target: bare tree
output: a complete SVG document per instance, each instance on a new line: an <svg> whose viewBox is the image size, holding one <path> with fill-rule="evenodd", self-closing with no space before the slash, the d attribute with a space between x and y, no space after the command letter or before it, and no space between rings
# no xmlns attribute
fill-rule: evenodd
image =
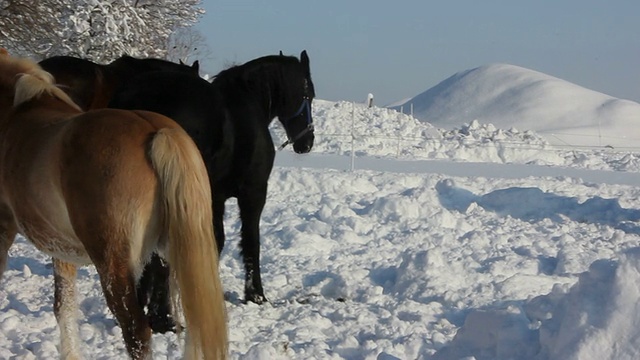
<svg viewBox="0 0 640 360"><path fill-rule="evenodd" d="M182 61L186 63L198 60L202 61L212 59L212 53L209 48L204 37L201 32L192 27L182 27L175 30L169 37L167 43L167 59L175 62Z"/></svg>

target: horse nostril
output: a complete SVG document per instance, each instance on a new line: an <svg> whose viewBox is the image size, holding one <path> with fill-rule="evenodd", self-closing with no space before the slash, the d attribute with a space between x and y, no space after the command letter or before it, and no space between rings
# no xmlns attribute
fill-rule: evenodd
<svg viewBox="0 0 640 360"><path fill-rule="evenodd" d="M310 152L313 146L313 140L309 141L300 141L293 144L293 148L294 152L300 154L304 154Z"/></svg>
<svg viewBox="0 0 640 360"><path fill-rule="evenodd" d="M301 149L300 153L309 153L311 151L312 147L312 145L310 144L305 144Z"/></svg>

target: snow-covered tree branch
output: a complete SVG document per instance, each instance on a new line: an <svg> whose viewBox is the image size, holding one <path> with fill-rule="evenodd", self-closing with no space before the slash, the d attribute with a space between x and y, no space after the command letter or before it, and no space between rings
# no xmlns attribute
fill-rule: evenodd
<svg viewBox="0 0 640 360"><path fill-rule="evenodd" d="M62 0L29 1L25 0L0 0L0 46L10 49L14 53L24 55L34 55L45 54L56 47L60 47L62 40L61 36L64 24L59 20L62 14L58 11L65 7Z"/></svg>
<svg viewBox="0 0 640 360"><path fill-rule="evenodd" d="M176 29L192 26L205 11L199 6L202 0L73 0L69 1L57 0L0 0L0 46L5 47L16 53L40 58L61 54L83 57L99 62L109 62L122 55L164 57L167 52L167 45L169 37Z"/></svg>

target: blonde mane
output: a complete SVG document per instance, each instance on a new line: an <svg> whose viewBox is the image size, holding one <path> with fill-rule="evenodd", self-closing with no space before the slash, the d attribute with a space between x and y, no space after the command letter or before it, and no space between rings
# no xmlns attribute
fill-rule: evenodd
<svg viewBox="0 0 640 360"><path fill-rule="evenodd" d="M59 99L76 109L80 111L80 107L63 91L54 85L54 79L52 75L42 69L35 61L24 58L15 58L10 56L5 52L0 52L0 81L4 84L15 84L14 102L13 105L16 106L46 93Z"/></svg>

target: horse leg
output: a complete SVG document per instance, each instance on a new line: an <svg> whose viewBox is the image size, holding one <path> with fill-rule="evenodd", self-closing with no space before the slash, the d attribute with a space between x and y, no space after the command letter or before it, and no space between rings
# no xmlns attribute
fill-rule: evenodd
<svg viewBox="0 0 640 360"><path fill-rule="evenodd" d="M176 324L171 315L171 308L169 292L169 265L154 252L149 262L145 267L141 277L137 285L137 292L140 306L144 309L147 305L149 323L154 333L165 333L169 331L175 331ZM221 254L225 241L225 237L223 221L225 206L225 196L214 192L212 183L212 194L217 194L213 201L213 219L214 231L219 256Z"/></svg>
<svg viewBox="0 0 640 360"><path fill-rule="evenodd" d="M261 279L260 268L260 245L259 224L261 215L266 199L266 185L262 188L258 189L264 191L257 191L250 194L243 194L237 198L240 211L240 216L242 224L241 229L241 239L240 243L245 269L245 301L250 301L257 304L261 304L267 301L264 292Z"/></svg>
<svg viewBox="0 0 640 360"><path fill-rule="evenodd" d="M55 258L53 260L55 290L54 301L54 311L60 330L60 353L62 359L81 359L77 319L76 280L77 267L73 264L64 262Z"/></svg>
<svg viewBox="0 0 640 360"><path fill-rule="evenodd" d="M171 308L169 292L169 268L167 263L155 253L153 253L150 261L145 267L142 276L139 281L137 287L139 304L143 308L148 305L148 312L149 324L154 333L165 333L171 331L175 331L175 323L171 315Z"/></svg>
<svg viewBox="0 0 640 360"><path fill-rule="evenodd" d="M154 271L153 270L154 265L151 264L154 262L154 257L157 256L154 252L148 264L146 264L136 286L137 296L140 307L144 309L149 303L150 299L150 295L153 290Z"/></svg>
<svg viewBox="0 0 640 360"><path fill-rule="evenodd" d="M148 306L148 311L149 323L154 333L165 333L169 331L175 331L175 323L171 314L171 308L169 292L169 265L154 253L150 261L145 267L137 288L139 302L141 307ZM213 208L214 232L219 256L222 251L225 240L225 236L223 222L225 207L225 201L224 196L220 195L213 202Z"/></svg>
<svg viewBox="0 0 640 360"><path fill-rule="evenodd" d="M128 256L121 254L112 254L105 259L104 263L100 264L96 263L96 268L99 274L102 287L108 306L116 318L122 330L123 336L128 353L134 359L146 359L151 358L151 349L150 345L151 331L146 317L137 300L134 274L128 262Z"/></svg>
<svg viewBox="0 0 640 360"><path fill-rule="evenodd" d="M213 218L214 234L216 239L218 254L220 256L224 246L225 240L225 236L223 220L224 216L225 208L225 204L226 198L221 194L217 194L212 188L212 193L214 197L213 202Z"/></svg>
<svg viewBox="0 0 640 360"><path fill-rule="evenodd" d="M12 212L6 204L0 202L0 280L7 266L8 256L8 252L14 241L17 234L17 227Z"/></svg>

